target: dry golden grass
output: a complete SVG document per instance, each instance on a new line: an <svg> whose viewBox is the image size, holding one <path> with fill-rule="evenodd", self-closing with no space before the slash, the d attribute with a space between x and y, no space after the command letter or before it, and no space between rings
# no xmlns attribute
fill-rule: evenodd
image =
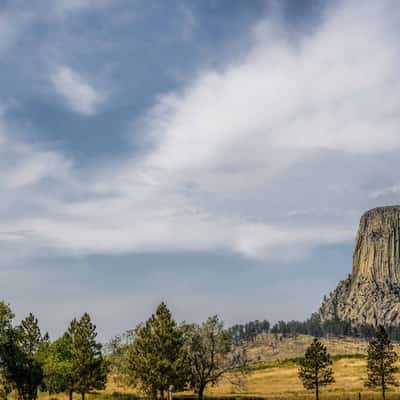
<svg viewBox="0 0 400 400"><path fill-rule="evenodd" d="M312 342L312 337L303 335L296 338L276 338L272 335L262 335L248 350L249 355L253 362L251 370L241 382L240 386L231 383L231 379L225 379L216 386L209 388L206 392L206 396L213 397L261 397L274 400L288 399L299 400L313 399L313 394L304 389L298 377L298 365L293 359L303 356L306 348ZM358 393L362 392L362 400L376 400L381 398L379 392L365 391L364 384L366 377L366 357L359 356L366 353L367 341L346 338L342 339L333 338L331 339L322 339L328 350L334 357L333 367L335 375L336 383L321 390L321 400L358 400ZM112 397L118 400L117 393L121 394L122 400L127 395L140 395L135 389L124 387L110 377L106 390L97 394L90 394L86 400L100 400ZM392 389L387 395L387 400L400 400L400 387ZM66 395L57 395L58 400L67 400ZM184 396L193 395L192 393L181 393L177 396ZM73 400L79 400L81 396L75 395ZM42 394L40 400L45 400L46 395ZM396 344L396 349L400 355L400 348Z"/></svg>
<svg viewBox="0 0 400 400"><path fill-rule="evenodd" d="M270 334L265 334L258 337L255 343L249 346L248 353L251 359L255 361L263 361L282 360L300 357L304 355L306 348L312 343L313 337L306 335L300 335L296 337L284 337L281 335L277 336ZM331 355L346 354L365 354L367 350L368 342L364 340L352 338L324 338L320 340L327 348ZM400 347L396 348L400 351Z"/></svg>
<svg viewBox="0 0 400 400"><path fill-rule="evenodd" d="M263 365L265 368L255 370L249 373L245 379L242 387L237 387L226 380L222 382L215 387L208 390L207 394L216 397L229 395L240 396L252 396L274 398L303 398L311 397L309 393L303 387L298 377L298 366L294 363L284 363L274 366L276 363L270 362ZM366 375L366 359L344 358L334 362L333 367L335 375L336 383L322 390L322 396L328 394L336 396L339 394L356 394L360 391L364 392L363 381Z"/></svg>
<svg viewBox="0 0 400 400"><path fill-rule="evenodd" d="M251 359L259 366L249 373L240 388L233 385L226 379L207 391L208 396L254 396L275 399L303 399L313 398L313 394L304 389L298 377L298 366L295 362L285 361L303 356L306 348L312 343L313 337L302 335L295 338L283 338L268 334L258 338L255 344L248 349L248 353ZM379 392L365 391L364 382L366 378L366 358L361 357L367 352L368 342L360 339L345 338L341 339L335 338L320 339L334 358L333 367L336 383L322 389L321 399L357 399L360 391L363 399L372 398L379 398ZM388 399L394 396L400 399L400 388L391 390L388 394ZM396 345L396 349L400 354L400 347Z"/></svg>

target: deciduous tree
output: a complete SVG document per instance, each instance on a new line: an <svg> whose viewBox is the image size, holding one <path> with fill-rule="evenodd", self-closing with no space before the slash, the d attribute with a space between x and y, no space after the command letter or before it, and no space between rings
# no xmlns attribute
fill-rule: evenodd
<svg viewBox="0 0 400 400"><path fill-rule="evenodd" d="M42 390L48 392L50 397L55 394L69 391L73 384L72 365L68 339L66 335L64 335L46 347L42 352L43 368L43 375Z"/></svg>
<svg viewBox="0 0 400 400"><path fill-rule="evenodd" d="M224 329L223 324L217 316L212 316L200 325L195 324L188 326L187 336L188 354L191 370L191 386L197 394L199 400L203 398L204 391L207 385L214 385L226 374L235 370L239 372L244 372L247 362L245 352L238 347L234 349L232 336L228 331Z"/></svg>

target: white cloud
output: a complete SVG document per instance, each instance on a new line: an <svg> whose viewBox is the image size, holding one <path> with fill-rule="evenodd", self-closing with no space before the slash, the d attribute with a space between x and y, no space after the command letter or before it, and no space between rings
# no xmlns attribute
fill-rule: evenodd
<svg viewBox="0 0 400 400"><path fill-rule="evenodd" d="M105 100L105 96L94 88L77 73L67 66L59 66L51 77L51 81L56 92L64 98L68 107L72 110L78 113L89 116L95 114L100 106Z"/></svg>
<svg viewBox="0 0 400 400"><path fill-rule="evenodd" d="M400 146L400 137L398 130L400 118L396 112L400 98L396 69L399 64L399 56L394 34L386 26L385 8L371 3L360 9L357 1L351 6L340 8L328 16L326 22L310 37L306 37L296 46L281 39L268 20L258 27L254 45L245 58L227 65L222 71L205 71L189 86L180 91L162 97L157 107L148 115L149 129L152 135L158 138L160 145L151 160L163 168L183 168L191 166L226 163L231 158L234 163L246 161L252 163L276 151L281 151L284 158L313 149L323 149L365 153L389 150Z"/></svg>
<svg viewBox="0 0 400 400"><path fill-rule="evenodd" d="M201 71L188 86L162 96L137 125L141 135L152 140L153 147L145 154L99 167L94 171L78 171L60 154L28 145L25 151L10 152L15 166L0 174L0 186L11 190L0 209L0 216L5 214L5 205L13 204L13 219L4 218L2 231L34 232L20 238L33 246L47 246L71 253L122 253L136 251L228 251L252 258L286 260L304 256L315 246L352 240L359 215L366 207L376 205L367 195L383 175L390 179L400 145L398 105L400 101L398 74L400 64L396 32L391 28L397 19L396 10L389 14L382 2L344 3L329 12L315 31L293 43L275 25L273 20L263 21L253 32L252 45L245 57L227 63L222 69ZM52 77L54 88L74 111L87 115L95 113L105 98L67 66L58 68ZM7 133L4 149L24 147Z"/></svg>

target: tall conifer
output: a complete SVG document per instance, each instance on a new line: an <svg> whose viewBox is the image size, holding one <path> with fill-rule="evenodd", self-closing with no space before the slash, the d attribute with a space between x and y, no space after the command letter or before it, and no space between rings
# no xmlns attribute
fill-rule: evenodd
<svg viewBox="0 0 400 400"><path fill-rule="evenodd" d="M378 387L381 389L382 399L385 399L385 393L389 385L397 385L397 382L395 378L395 374L399 369L394 365L398 358L393 346L389 339L387 334L383 326L379 326L375 336L369 343L368 350L368 363L367 361L368 379L365 386L370 387Z"/></svg>
<svg viewBox="0 0 400 400"><path fill-rule="evenodd" d="M304 358L302 358L300 362L299 375L304 387L308 390L315 390L315 396L316 400L320 399L319 398L320 387L335 383L333 371L331 367L332 361L327 349L319 340L315 338L312 343L307 349Z"/></svg>
<svg viewBox="0 0 400 400"><path fill-rule="evenodd" d="M72 385L70 395L74 391L82 394L82 400L84 400L86 393L94 389L104 389L107 377L107 361L103 358L101 350L102 344L96 341L97 334L96 327L91 321L89 314L85 313L80 320L73 319L66 334L66 339L68 343L70 360L72 372Z"/></svg>
<svg viewBox="0 0 400 400"><path fill-rule="evenodd" d="M129 374L133 385L138 386L152 398L156 398L158 393L162 399L171 385L177 390L183 389L189 378L189 367L185 347L184 332L182 328L177 325L165 303L161 303L158 307L156 311L145 323L138 326L135 331L135 338L129 349L128 355L129 363Z"/></svg>

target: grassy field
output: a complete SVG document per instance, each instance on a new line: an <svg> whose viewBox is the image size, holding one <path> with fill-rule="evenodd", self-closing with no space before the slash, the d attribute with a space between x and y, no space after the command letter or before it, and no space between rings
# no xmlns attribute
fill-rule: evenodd
<svg viewBox="0 0 400 400"><path fill-rule="evenodd" d="M230 379L226 379L216 386L206 391L206 397L219 398L233 397L238 398L262 398L278 400L283 399L312 399L314 395L304 389L297 376L298 366L298 359L280 360L259 362L251 367L251 370L244 380L240 382L240 386L231 383ZM350 355L337 355L333 357L333 368L335 373L336 383L322 390L320 398L332 400L339 399L357 400L360 391L363 399L380 399L380 392L365 391L363 384L366 376L366 359L364 354L352 354ZM124 391L110 385L104 395L110 395L114 392L127 393L135 393L131 391ZM390 391L386 399L400 400L400 389ZM189 397L192 393L181 393L178 397Z"/></svg>
<svg viewBox="0 0 400 400"><path fill-rule="evenodd" d="M304 399L313 398L311 394L304 389L298 377L298 357L303 356L306 348L312 341L312 337L303 335L296 338L275 337L271 335L263 335L249 348L248 352L253 362L251 371L239 386L232 385L227 379L215 387L208 390L207 394L214 397L225 396L263 397L274 399ZM379 392L365 391L364 382L366 378L366 359L367 341L345 338L341 338L321 339L333 357L333 367L335 375L336 383L322 390L321 399L358 399L358 393L362 392L362 398L369 399L380 398ZM400 399L400 389L389 392L388 398ZM400 347L396 344L396 349L400 354Z"/></svg>
<svg viewBox="0 0 400 400"><path fill-rule="evenodd" d="M206 393L206 397L219 398L241 398L263 398L276 400L285 399L313 399L313 394L305 390L297 376L298 370L298 358L302 356L306 348L311 343L312 338L308 336L301 336L294 338L275 337L271 335L263 335L247 349L252 362L249 373L240 381L240 385L233 384L230 379L225 379L216 386L208 389ZM322 390L321 399L331 400L342 399L357 400L360 391L363 399L381 399L378 391L374 392L365 390L364 383L366 376L366 356L367 342L362 340L331 338L333 339L321 339L333 357L333 367L335 375L336 383ZM97 394L90 394L87 400L130 400L137 395L134 390L117 385L114 380L110 379L106 390ZM387 400L400 400L400 386L388 392ZM180 393L176 397L190 397L193 393ZM61 395L56 397L63 400L67 398ZM400 347L396 344L396 349L400 355ZM76 400L81 399L76 394Z"/></svg>

